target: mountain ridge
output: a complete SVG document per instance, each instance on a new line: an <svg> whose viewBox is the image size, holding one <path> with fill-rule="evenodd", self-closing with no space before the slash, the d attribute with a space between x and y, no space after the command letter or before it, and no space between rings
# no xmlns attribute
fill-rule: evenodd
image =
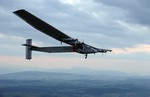
<svg viewBox="0 0 150 97"><path fill-rule="evenodd" d="M20 80L72 80L87 79L102 79L100 80L109 79L119 79L117 80L122 79L130 78L134 77L134 76L119 72L120 73L113 71L115 72L110 71L112 72L107 71L109 72L100 71L95 73L83 73L85 74L76 73L70 72L72 73L66 72L61 72L55 71L57 72L51 71L53 72L36 71L24 71L20 72L5 74L0 74L0 79L8 79L13 80L13 79L17 80L15 79Z"/></svg>

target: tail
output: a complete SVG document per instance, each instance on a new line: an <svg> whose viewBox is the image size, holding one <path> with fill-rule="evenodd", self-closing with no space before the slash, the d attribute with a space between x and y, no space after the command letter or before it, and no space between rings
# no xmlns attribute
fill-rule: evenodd
<svg viewBox="0 0 150 97"><path fill-rule="evenodd" d="M32 45L32 39L27 39L26 42L27 43L22 45L25 46L26 46L26 59L30 60L31 58L32 60L32 50L36 48L39 48L37 47Z"/></svg>
<svg viewBox="0 0 150 97"><path fill-rule="evenodd" d="M27 43L22 45L25 46L26 46L26 59L30 60L31 58L32 60L32 51L31 47L32 43L32 39L27 39L26 42Z"/></svg>

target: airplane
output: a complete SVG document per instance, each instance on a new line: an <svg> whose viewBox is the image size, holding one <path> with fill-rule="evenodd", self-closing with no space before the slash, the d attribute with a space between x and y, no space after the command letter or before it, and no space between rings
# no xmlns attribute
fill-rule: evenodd
<svg viewBox="0 0 150 97"><path fill-rule="evenodd" d="M59 30L47 23L40 19L24 9L19 9L19 10L12 12L16 15L22 19L30 25L36 29L53 38L61 42L62 44L62 42L67 44L71 46L64 46L48 47L40 47L32 45L32 39L28 39L26 40L26 44L23 44L23 46L26 46L26 59L30 60L31 58L32 60L32 51L36 51L50 53L59 53L74 52L78 53L83 54L85 55L85 59L87 59L87 56L88 54L103 53L111 52L113 50L105 49L100 49L89 45L84 43L85 42L81 42L77 40L79 39L75 39L65 34Z"/></svg>

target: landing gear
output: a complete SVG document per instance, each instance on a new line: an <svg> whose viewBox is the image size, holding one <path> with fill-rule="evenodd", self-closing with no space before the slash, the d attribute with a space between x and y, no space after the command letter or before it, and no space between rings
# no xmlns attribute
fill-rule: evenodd
<svg viewBox="0 0 150 97"><path fill-rule="evenodd" d="M85 54L85 59L87 59L87 55L89 54Z"/></svg>

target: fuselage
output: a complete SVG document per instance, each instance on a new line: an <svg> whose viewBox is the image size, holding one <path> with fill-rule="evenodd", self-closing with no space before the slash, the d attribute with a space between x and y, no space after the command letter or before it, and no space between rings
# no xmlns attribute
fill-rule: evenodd
<svg viewBox="0 0 150 97"><path fill-rule="evenodd" d="M90 46L83 43L82 44L76 45L76 52L79 53L84 54L88 54L97 53L98 51L94 48Z"/></svg>

